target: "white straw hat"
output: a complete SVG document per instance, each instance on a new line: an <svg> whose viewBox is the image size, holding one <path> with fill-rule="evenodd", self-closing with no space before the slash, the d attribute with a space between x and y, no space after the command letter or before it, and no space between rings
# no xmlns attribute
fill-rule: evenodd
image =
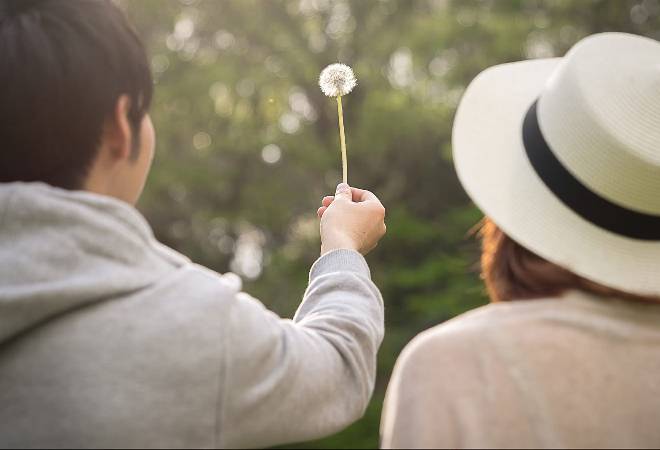
<svg viewBox="0 0 660 450"><path fill-rule="evenodd" d="M514 240L540 256L587 279L619 290L642 295L660 295L660 43L652 39L621 33L605 33L587 37L578 43L562 58L528 61L495 66L481 73L468 87L456 114L453 133L453 147L455 166L462 184L477 206Z"/></svg>

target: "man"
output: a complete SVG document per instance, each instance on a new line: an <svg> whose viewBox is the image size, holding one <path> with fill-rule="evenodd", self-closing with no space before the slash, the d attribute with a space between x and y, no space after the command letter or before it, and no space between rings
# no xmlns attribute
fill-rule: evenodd
<svg viewBox="0 0 660 450"><path fill-rule="evenodd" d="M149 170L154 151L154 132L148 113L153 86L143 46L111 0L0 0L0 447L228 447L266 446L317 438L336 432L362 415L374 386L376 353L383 336L383 304L362 254L374 247L385 232L384 209L374 194L340 184L335 197L326 197L318 213L321 218L322 255L310 270L310 284L294 320L282 320L241 290L235 276L223 276L199 266L157 242L143 217L134 208Z"/></svg>

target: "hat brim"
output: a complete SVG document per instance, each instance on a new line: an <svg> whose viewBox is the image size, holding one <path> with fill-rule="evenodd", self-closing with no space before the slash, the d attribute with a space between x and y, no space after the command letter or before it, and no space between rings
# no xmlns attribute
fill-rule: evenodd
<svg viewBox="0 0 660 450"><path fill-rule="evenodd" d="M660 242L636 240L607 231L587 221L563 204L545 185L533 169L526 155L522 139L522 123L529 108L538 98L547 82L561 62L561 57L499 65L482 72L467 88L456 114L453 131L453 158L460 181L473 202L510 237L534 253L589 280L619 290L640 295L660 296Z"/></svg>

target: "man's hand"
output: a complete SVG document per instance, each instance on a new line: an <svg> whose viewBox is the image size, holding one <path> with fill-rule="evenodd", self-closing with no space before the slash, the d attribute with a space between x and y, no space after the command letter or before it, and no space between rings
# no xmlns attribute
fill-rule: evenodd
<svg viewBox="0 0 660 450"><path fill-rule="evenodd" d="M385 209L377 197L369 191L351 187L343 183L338 185L335 196L328 196L323 198L322 205L318 210L318 215L321 220L320 226L321 232L321 255L336 249L350 249L355 250L365 255L375 247L386 232L386 227L384 222L385 214Z"/></svg>

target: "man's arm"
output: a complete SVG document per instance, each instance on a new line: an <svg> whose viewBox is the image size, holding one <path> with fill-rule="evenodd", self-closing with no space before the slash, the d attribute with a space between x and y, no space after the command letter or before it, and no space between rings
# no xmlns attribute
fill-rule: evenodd
<svg viewBox="0 0 660 450"><path fill-rule="evenodd" d="M383 337L383 304L379 291L371 281L367 264L359 253L349 250L336 250L323 255L312 267L309 285L302 304L293 321L282 319L265 309L261 303L241 293L233 306L225 366L226 376L219 407L218 444L223 447L260 447L319 438L336 432L361 417L370 399L374 384L376 368L376 354Z"/></svg>

